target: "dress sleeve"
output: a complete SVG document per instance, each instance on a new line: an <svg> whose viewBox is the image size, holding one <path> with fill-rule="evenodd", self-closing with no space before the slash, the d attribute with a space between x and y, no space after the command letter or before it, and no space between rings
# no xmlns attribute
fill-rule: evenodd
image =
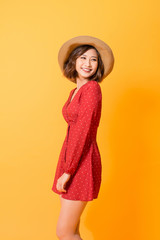
<svg viewBox="0 0 160 240"><path fill-rule="evenodd" d="M92 82L86 86L81 95L79 106L78 116L76 122L72 125L72 129L70 129L67 148L66 153L66 160L64 170L64 172L73 175L76 170L82 154L86 143L89 136L90 136L90 132L93 127L96 127L96 124L100 124L99 123L98 119L100 119L101 111L101 101L102 97L101 93L101 89L98 83L96 82Z"/></svg>

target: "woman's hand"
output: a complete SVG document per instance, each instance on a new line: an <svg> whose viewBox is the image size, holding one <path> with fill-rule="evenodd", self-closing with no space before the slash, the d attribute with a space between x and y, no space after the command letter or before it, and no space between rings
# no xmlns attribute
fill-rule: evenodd
<svg viewBox="0 0 160 240"><path fill-rule="evenodd" d="M57 180L57 184L56 187L58 191L62 192L66 192L66 190L64 189L66 185L66 184L69 180L71 175L67 173L63 173L63 175Z"/></svg>

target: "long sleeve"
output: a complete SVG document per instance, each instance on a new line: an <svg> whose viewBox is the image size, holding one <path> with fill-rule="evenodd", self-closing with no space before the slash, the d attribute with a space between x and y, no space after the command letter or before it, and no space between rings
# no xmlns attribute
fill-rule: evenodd
<svg viewBox="0 0 160 240"><path fill-rule="evenodd" d="M66 160L64 168L65 172L71 174L72 176L76 170L84 149L86 144L89 139L90 138L92 129L96 127L95 123L99 122L100 117L101 113L101 99L102 101L101 89L98 83L93 81L92 81L84 88L80 98L78 114L77 118L75 123L73 123L69 132L69 136L68 141L66 155Z"/></svg>

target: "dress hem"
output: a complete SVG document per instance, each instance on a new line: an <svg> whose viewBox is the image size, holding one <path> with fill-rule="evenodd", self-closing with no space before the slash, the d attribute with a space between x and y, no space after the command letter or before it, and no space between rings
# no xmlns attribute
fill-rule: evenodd
<svg viewBox="0 0 160 240"><path fill-rule="evenodd" d="M64 194L62 197L62 193L58 192L56 192L56 191L52 189L53 192L59 195L63 198L68 200L77 201L92 201L98 198L98 196L88 199L79 199L81 198L77 199L72 199L65 197L64 198Z"/></svg>

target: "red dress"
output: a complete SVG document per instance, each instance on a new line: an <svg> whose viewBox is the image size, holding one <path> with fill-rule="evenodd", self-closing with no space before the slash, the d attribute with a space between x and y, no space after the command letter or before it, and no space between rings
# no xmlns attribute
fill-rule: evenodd
<svg viewBox="0 0 160 240"><path fill-rule="evenodd" d="M70 101L73 94L76 88L71 91L68 99L64 105L62 109L62 113L64 118L68 124L66 136L63 143L58 162L52 189L54 192L59 194L66 199L73 200L90 201L98 197L99 192L101 183L101 172L102 168L101 163L101 157L96 140L97 130L100 120L101 115L102 99L102 95L100 86L98 82L91 80L81 86L71 102ZM65 188L68 191L65 193L59 192L56 188L57 179L61 176L64 172L72 174Z"/></svg>

